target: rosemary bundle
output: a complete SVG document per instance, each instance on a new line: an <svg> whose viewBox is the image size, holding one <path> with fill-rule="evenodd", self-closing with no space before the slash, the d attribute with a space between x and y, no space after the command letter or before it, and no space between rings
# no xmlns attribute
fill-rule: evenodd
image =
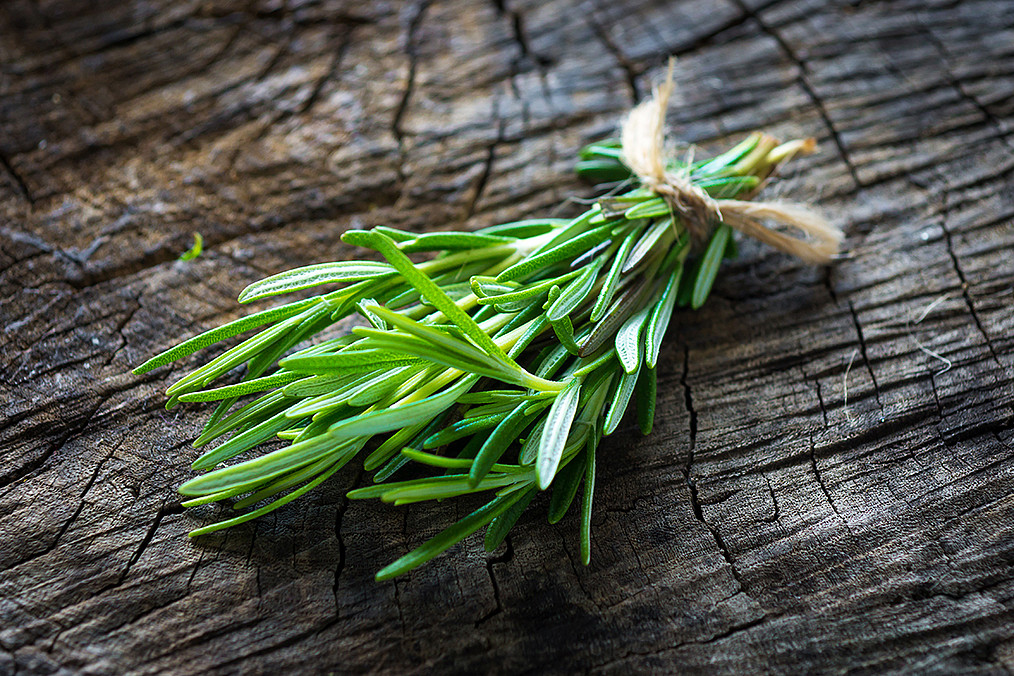
<svg viewBox="0 0 1014 676"><path fill-rule="evenodd" d="M169 386L167 409L181 402L219 402L194 447L229 437L192 463L205 472L179 487L189 506L229 500L239 515L192 531L192 537L257 518L307 493L357 457L373 475L373 485L349 492L350 499L376 498L398 505L484 493L489 502L377 573L378 581L397 576L425 562L484 526L486 550L495 550L540 489L550 489L548 521L557 523L580 497L580 545L583 562L589 561L596 454L602 437L614 431L633 400L641 432L651 432L655 403L657 359L675 306L697 308L708 298L722 260L735 253L734 227L812 261L825 261L836 249L841 234L803 208L747 202L783 161L814 148L812 141L779 142L757 133L715 158L694 162L663 157L661 133L671 80L631 113L620 140L591 145L581 151L578 174L617 187L576 218L524 220L469 232L414 233L386 227L344 233L343 242L375 250L386 262L335 262L299 268L258 281L240 293L242 303L330 284L337 289L246 316L183 342L135 369L140 374L252 329L260 331ZM815 244L768 228L762 221L793 226L819 241ZM229 465L231 459L280 438L289 444ZM365 324L335 336L328 327L356 313ZM244 365L239 381L222 385L222 378ZM426 252L434 255L417 264L408 255Z"/></svg>

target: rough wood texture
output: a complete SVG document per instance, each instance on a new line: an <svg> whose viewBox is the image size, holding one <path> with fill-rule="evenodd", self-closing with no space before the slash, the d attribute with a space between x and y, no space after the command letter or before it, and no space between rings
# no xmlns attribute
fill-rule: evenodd
<svg viewBox="0 0 1014 676"><path fill-rule="evenodd" d="M18 0L0 5L0 288L3 322L0 391L0 673L283 673L289 670L386 671L839 671L1001 672L1014 670L1014 452L1012 446L1014 143L1014 14L1004 1L860 3L766 1L441 0L412 4L319 0L100 2ZM576 148L613 131L622 113L659 76L669 53L680 56L671 122L682 138L708 148L726 145L752 129L820 138L823 153L800 161L777 189L816 203L847 229L850 257L824 272L747 242L705 310L680 315L664 351L656 432L643 440L628 422L602 449L592 566L577 566L577 520L547 526L538 502L502 550L487 558L475 540L394 584L374 584L373 572L449 522L446 506L400 509L343 499L355 470L269 518L194 544L183 533L211 515L180 510L174 488L189 475L189 446L208 408L195 406L164 413L160 391L174 372L126 376L128 368L183 336L239 315L234 296L248 282L284 268L352 255L336 241L346 228L383 224L420 229L488 223L545 212L580 187L569 172ZM207 252L188 264L175 259L202 232Z"/></svg>

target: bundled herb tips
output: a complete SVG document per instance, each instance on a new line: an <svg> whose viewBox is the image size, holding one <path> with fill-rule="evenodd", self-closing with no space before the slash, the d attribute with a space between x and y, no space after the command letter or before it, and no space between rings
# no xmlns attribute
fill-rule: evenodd
<svg viewBox="0 0 1014 676"><path fill-rule="evenodd" d="M621 140L585 147L577 172L597 182L610 181L631 189L605 197L575 219L531 219L468 232L413 233L385 227L344 233L343 242L376 250L387 262L336 262L300 268L264 279L245 289L238 300L247 302L324 285L338 285L338 289L249 315L191 339L149 360L134 372L145 372L252 329L260 331L168 387L168 408L180 402L219 402L194 447L231 436L193 462L194 469L209 470L181 486L189 506L231 499L240 515L193 531L201 535L259 517L307 493L358 456L375 484L350 492L349 498L376 498L398 505L483 493L489 502L376 574L379 580L401 575L485 526L487 551L497 547L539 490L550 489L549 521L554 524L579 500L581 558L589 562L596 452L603 436L612 433L633 401L642 433L649 434L654 414L656 367L662 341L676 306L700 307L710 292L722 259L735 252L734 227L812 261L824 261L837 249L840 233L803 208L747 202L779 164L814 147L811 141L778 142L758 133L711 160L687 163L661 157L661 129L670 82L632 112ZM368 324L339 337L321 338L323 330L356 313ZM278 437L291 442L283 448L228 465L232 459ZM767 228L761 220L795 227L819 241L815 244ZM219 384L221 378L245 364L239 383ZM415 264L407 254L432 251L431 259Z"/></svg>

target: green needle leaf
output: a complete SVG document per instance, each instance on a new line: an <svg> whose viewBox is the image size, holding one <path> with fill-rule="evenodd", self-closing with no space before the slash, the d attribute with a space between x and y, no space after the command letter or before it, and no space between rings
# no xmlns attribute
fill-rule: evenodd
<svg viewBox="0 0 1014 676"><path fill-rule="evenodd" d="M560 521L565 515L573 501L584 475L584 460L579 458L571 461L562 469L558 472L557 477L553 485L548 515L548 520L551 525Z"/></svg>
<svg viewBox="0 0 1014 676"><path fill-rule="evenodd" d="M624 239L614 257L609 270L603 282L601 290L591 313L591 321L596 322L601 318L613 297L623 268L629 254L641 232L639 229L632 229Z"/></svg>
<svg viewBox="0 0 1014 676"><path fill-rule="evenodd" d="M605 422L604 433L607 435L612 433L619 424L627 408L630 399L639 378L640 370L633 373L623 373L620 378L613 396Z"/></svg>
<svg viewBox="0 0 1014 676"><path fill-rule="evenodd" d="M695 280L690 305L692 309L699 309L707 298L714 284L727 244L732 232L731 227L723 223L716 228L701 259L700 268Z"/></svg>
<svg viewBox="0 0 1014 676"><path fill-rule="evenodd" d="M668 327L675 305L680 281L683 271L682 262L678 262L670 277L659 301L655 304L647 324L645 361L649 368L655 367L663 338Z"/></svg>
<svg viewBox="0 0 1014 676"><path fill-rule="evenodd" d="M644 232L631 251L622 268L624 274L634 269L651 254L668 247L660 247L660 242L664 244L673 240L676 234L674 220L670 217L658 221Z"/></svg>
<svg viewBox="0 0 1014 676"><path fill-rule="evenodd" d="M422 296L456 325L481 349L494 358L507 362L511 361L504 352L477 323L451 300L444 291L412 263L391 239L377 232L363 231L349 231L342 237L351 243L372 248L382 254Z"/></svg>
<svg viewBox="0 0 1014 676"><path fill-rule="evenodd" d="M283 386L298 381L306 379L306 374L283 372L268 376L249 380L232 385L201 391L182 394L178 399L182 402L199 402L214 401L247 395L256 392Z"/></svg>
<svg viewBox="0 0 1014 676"><path fill-rule="evenodd" d="M642 434L647 435L651 433L655 413L657 381L655 369L646 368L641 370L636 389L637 397L637 410L639 426Z"/></svg>
<svg viewBox="0 0 1014 676"><path fill-rule="evenodd" d="M553 303L547 311L546 315L550 322L557 322L565 317L585 299L592 289L594 285L601 266L592 264L586 267L566 288L563 292Z"/></svg>
<svg viewBox="0 0 1014 676"><path fill-rule="evenodd" d="M313 374L332 373L355 373L369 371L380 366L391 368L420 361L418 359L397 351L375 349L354 349L350 348L334 354L295 356L283 359L278 363L287 370Z"/></svg>
<svg viewBox="0 0 1014 676"><path fill-rule="evenodd" d="M428 449L437 448L452 443L457 440L497 426L506 416L506 414L494 414L478 417L470 417L456 422L432 435L424 441L423 448Z"/></svg>
<svg viewBox="0 0 1014 676"><path fill-rule="evenodd" d="M525 494L518 492L505 496L496 498L470 514L411 552L385 567L376 574L376 581L388 580L403 574L425 563L478 530L506 511Z"/></svg>
<svg viewBox="0 0 1014 676"><path fill-rule="evenodd" d="M542 402L534 409L526 402L519 405L498 423L495 429L485 441L471 464L469 475L469 486L476 487L494 465L502 456L508 447L517 437L528 423L528 417L547 404Z"/></svg>
<svg viewBox="0 0 1014 676"><path fill-rule="evenodd" d="M536 474L539 488L543 490L549 486L555 475L563 453L580 398L582 380L574 379L556 398L549 411L540 440L536 468Z"/></svg>
<svg viewBox="0 0 1014 676"><path fill-rule="evenodd" d="M382 409L362 414L335 424L329 430L327 436L333 439L345 440L387 432L428 421L454 404L455 400L470 389L478 379L478 376L466 376L455 386L438 394L427 397L415 402L392 408Z"/></svg>
<svg viewBox="0 0 1014 676"><path fill-rule="evenodd" d="M280 475L316 461L327 454L347 452L353 448L362 446L366 439L337 439L327 435L322 435L287 447L257 458L235 465L219 469L197 477L180 486L179 491L182 495L197 496L247 486L252 489L261 484Z"/></svg>
<svg viewBox="0 0 1014 676"><path fill-rule="evenodd" d="M238 434L217 447L199 457L192 465L192 469L209 469L273 437L279 432L294 427L298 422L287 416L285 410Z"/></svg>
<svg viewBox="0 0 1014 676"><path fill-rule="evenodd" d="M648 305L628 319L616 334L615 345L616 352L623 366L625 373L629 374L634 372L639 368L642 351L641 333L652 309L652 305Z"/></svg>
<svg viewBox="0 0 1014 676"><path fill-rule="evenodd" d="M496 279L501 283L525 278L534 273L557 263L574 258L589 249L608 239L614 224L606 223L579 236L564 242L548 250L517 263L498 275Z"/></svg>
<svg viewBox="0 0 1014 676"><path fill-rule="evenodd" d="M183 342L178 345L151 358L133 370L133 374L141 374L170 363L221 341L262 325L288 319L300 313L309 306L320 302L320 298L310 298L252 314L203 333Z"/></svg>
<svg viewBox="0 0 1014 676"><path fill-rule="evenodd" d="M329 469L308 483L276 501L249 513L194 530L189 533L189 537L195 537L224 529L257 518L273 511L296 499L317 486L343 467L344 462L338 461Z"/></svg>
<svg viewBox="0 0 1014 676"><path fill-rule="evenodd" d="M591 526L592 506L595 483L596 452L598 443L602 431L600 427L586 447L585 485L582 503L581 524L581 536L580 541L582 564L589 565L591 557Z"/></svg>
<svg viewBox="0 0 1014 676"><path fill-rule="evenodd" d="M399 248L406 253L427 251L448 250L468 250L513 243L517 238L501 236L485 233L455 232L440 232L420 235L411 240L397 244Z"/></svg>
<svg viewBox="0 0 1014 676"><path fill-rule="evenodd" d="M344 261L305 266L271 276L250 285L241 292L238 299L242 304L268 297L313 287L324 284L355 282L389 276L396 272L390 265L378 262Z"/></svg>
<svg viewBox="0 0 1014 676"><path fill-rule="evenodd" d="M501 544L526 508L530 505L537 492L534 486L522 492L519 499L509 508L490 522L484 540L484 547L487 552L492 552Z"/></svg>
<svg viewBox="0 0 1014 676"><path fill-rule="evenodd" d="M530 238L539 236L566 225L570 222L568 219L549 218L545 219L536 219L524 220L492 226L476 231L477 233L517 238Z"/></svg>
<svg viewBox="0 0 1014 676"><path fill-rule="evenodd" d="M633 220L645 218L654 218L668 216L671 212L671 208L665 200L660 197L656 197L644 201L626 210L623 216L629 220Z"/></svg>

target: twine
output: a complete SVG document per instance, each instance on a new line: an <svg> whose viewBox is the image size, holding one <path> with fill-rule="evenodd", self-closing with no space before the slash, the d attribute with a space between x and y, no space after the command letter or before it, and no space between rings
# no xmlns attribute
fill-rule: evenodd
<svg viewBox="0 0 1014 676"><path fill-rule="evenodd" d="M665 200L680 219L696 243L706 242L718 223L724 223L745 234L810 263L827 265L838 252L843 236L842 231L804 205L713 198L691 181L687 171L673 171L666 167L671 163L664 150L665 137L664 130L668 102L674 90L673 65L671 60L666 81L654 89L653 96L631 110L623 124L621 132L622 160L640 179L643 184ZM784 231L792 227L804 236L799 237Z"/></svg>

